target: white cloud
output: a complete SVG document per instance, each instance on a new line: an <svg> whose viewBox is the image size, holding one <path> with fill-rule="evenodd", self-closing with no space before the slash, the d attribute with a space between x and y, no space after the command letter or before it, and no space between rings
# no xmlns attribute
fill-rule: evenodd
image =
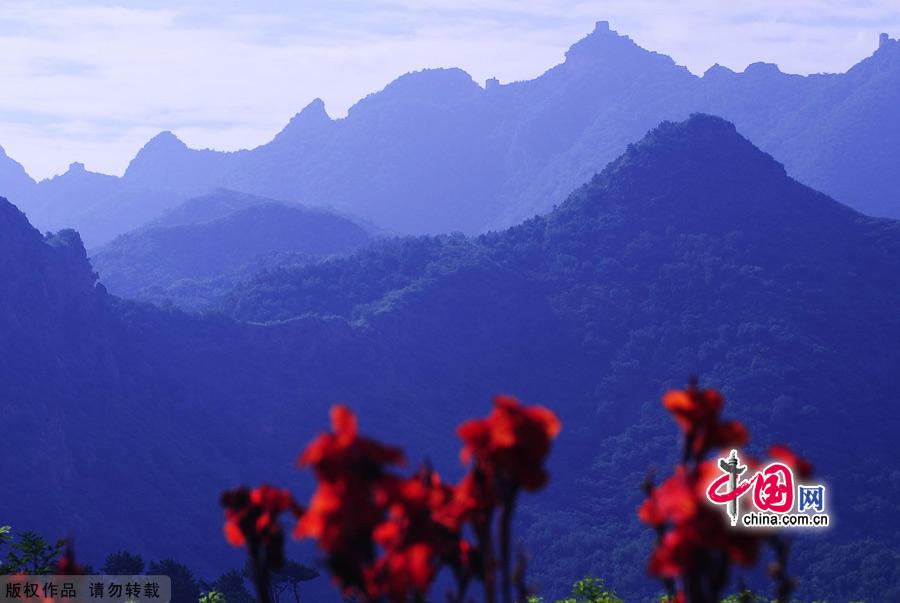
<svg viewBox="0 0 900 603"><path fill-rule="evenodd" d="M666 53L698 73L716 61L738 70L758 59L777 63L790 72L841 71L872 52L879 31L900 32L900 9L895 0L862 2L819 0L778 1L770 0L673 2L664 0L553 1L545 0L385 0L375 2L247 1L132 2L126 8L110 1L96 0L90 4L76 2L4 3L0 19L0 80L0 143L34 175L41 177L62 171L72 160L84 161L90 169L120 174L139 147L155 132L170 128L192 146L233 149L263 144L312 98L323 97L332 116L342 116L351 104L404 72L429 66L461 66L479 80L495 75L504 81L532 78L561 60L566 47L591 30L594 20L603 19L647 48Z"/></svg>

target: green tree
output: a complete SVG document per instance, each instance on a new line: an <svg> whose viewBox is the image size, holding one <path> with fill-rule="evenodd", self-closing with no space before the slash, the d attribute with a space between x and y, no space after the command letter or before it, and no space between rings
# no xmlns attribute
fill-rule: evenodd
<svg viewBox="0 0 900 603"><path fill-rule="evenodd" d="M4 545L12 540L11 530L11 526L0 526L0 546ZM4 561L0 558L0 574L5 573L5 565Z"/></svg>
<svg viewBox="0 0 900 603"><path fill-rule="evenodd" d="M586 577L581 580L575 582L572 588L572 592L571 596L556 603L624 603L622 599L617 596L614 591L606 587L604 580L593 577Z"/></svg>
<svg viewBox="0 0 900 603"><path fill-rule="evenodd" d="M143 574L145 567L145 563L143 559L140 555L130 553L121 549L120 551L112 553L107 556L102 569L103 573L107 575L126 575L130 576Z"/></svg>
<svg viewBox="0 0 900 603"><path fill-rule="evenodd" d="M217 591L213 590L202 594L199 600L199 603L228 603L225 595Z"/></svg>
<svg viewBox="0 0 900 603"><path fill-rule="evenodd" d="M247 588L244 575L240 571L235 569L225 573L210 584L203 585L209 591L214 591L223 595L227 603L255 603L256 599Z"/></svg>
<svg viewBox="0 0 900 603"><path fill-rule="evenodd" d="M30 531L26 531L21 533L17 542L12 543L3 568L5 573L24 573L33 575L48 574L53 574L56 561L59 557L65 545L65 541L60 539L53 545L49 544L41 535Z"/></svg>
<svg viewBox="0 0 900 603"><path fill-rule="evenodd" d="M736 593L729 596L722 600L722 603L769 603L770 600L764 596L754 594L752 591L746 589L738 593Z"/></svg>

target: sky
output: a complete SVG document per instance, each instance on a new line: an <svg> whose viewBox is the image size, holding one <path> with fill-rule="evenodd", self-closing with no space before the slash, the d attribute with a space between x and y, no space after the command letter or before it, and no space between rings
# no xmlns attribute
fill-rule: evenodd
<svg viewBox="0 0 900 603"><path fill-rule="evenodd" d="M360 3L343 0L154 0L119 1L97 0L0 1L0 145L37 180L64 172L72 161L84 162L89 170L120 175L143 144L161 130L171 130L191 147L227 150L250 148L269 141L295 113L318 96L331 116L339 119L360 98L379 90L403 73L429 67L462 67L477 81L496 76L503 82L530 79L563 60L565 50L592 30L596 20L604 20L645 48L667 54L699 75L715 62L739 71L754 61L774 62L790 73L841 72L874 52L881 31L900 38L900 0L606 0L378 0Z"/></svg>

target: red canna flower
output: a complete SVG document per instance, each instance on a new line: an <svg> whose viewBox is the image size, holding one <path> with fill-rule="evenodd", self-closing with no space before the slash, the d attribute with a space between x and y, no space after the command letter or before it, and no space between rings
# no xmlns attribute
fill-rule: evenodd
<svg viewBox="0 0 900 603"><path fill-rule="evenodd" d="M671 412L685 435L682 460L671 477L656 488L649 487L647 497L638 510L639 518L656 529L658 539L649 561L648 572L663 579L670 594L669 600L706 602L719 601L732 564L749 566L757 562L763 542L778 541L771 532L760 530L751 531L732 529L719 511L707 504L706 493L709 485L722 475L717 460L704 458L713 449L740 448L750 439L747 429L738 421L720 421L724 399L716 390L700 390L693 381L686 390L669 391L663 398L664 407ZM801 475L810 470L810 465L785 447L773 447L770 452L772 456L789 464ZM759 461L743 454L742 461L751 473L759 469Z"/></svg>
<svg viewBox="0 0 900 603"><path fill-rule="evenodd" d="M460 535L458 526L449 526L436 519L453 499L454 489L442 483L437 473L426 467L410 479L395 480L388 489L389 504L386 519L375 528L374 539L384 552L369 574L368 589L370 593L378 593L391 601L421 600L427 592L441 566L450 567L458 577L470 570L470 546Z"/></svg>
<svg viewBox="0 0 900 603"><path fill-rule="evenodd" d="M737 421L718 422L705 445L709 448L739 448L747 444L749 440L749 435L748 431L744 425Z"/></svg>
<svg viewBox="0 0 900 603"><path fill-rule="evenodd" d="M692 471L681 465L676 468L675 473L658 487L653 489L638 511L639 519L662 531L662 537L652 555L649 568L651 574L664 578L682 577L694 570L694 560L703 558L702 551L712 551L725 556L731 561L744 565L754 562L764 533L727 530L720 513L708 506L705 500L705 487L716 475L716 465L714 461L706 461Z"/></svg>
<svg viewBox="0 0 900 603"><path fill-rule="evenodd" d="M662 537L651 555L648 570L650 574L666 579L685 578L696 572L702 572L708 568L702 564L711 565L710 559L718 559L720 563L735 563L746 566L754 564L758 558L764 537L762 533L730 530L723 524L721 515L705 507L698 507L695 515L686 521L674 524L663 532Z"/></svg>
<svg viewBox="0 0 900 603"><path fill-rule="evenodd" d="M303 509L295 502L289 492L264 484L252 490L245 486L224 492L220 501L225 509L226 521L224 527L225 537L232 546L248 546L252 555L257 555L259 550L264 552L267 566L275 569L282 565L284 558L283 546L284 536L279 518L282 513L289 512L298 517L303 514Z"/></svg>
<svg viewBox="0 0 900 603"><path fill-rule="evenodd" d="M684 466L678 466L674 475L657 487L653 489L638 511L639 518L646 523L655 526L661 526L672 523L682 523L692 518L696 514L700 500L693 485L689 481Z"/></svg>
<svg viewBox="0 0 900 603"><path fill-rule="evenodd" d="M434 509L435 520L455 531L459 531L464 523L468 522L475 526L476 531L490 522L491 516L498 502L493 489L488 482L483 472L476 468L468 473L459 484L453 487L449 497L445 503Z"/></svg>
<svg viewBox="0 0 900 603"><path fill-rule="evenodd" d="M692 386L685 390L673 390L666 393L663 398L663 406L672 413L680 427L687 433L701 426L713 423L717 420L723 405L723 398L718 391L710 389L702 390Z"/></svg>
<svg viewBox="0 0 900 603"><path fill-rule="evenodd" d="M318 485L307 512L300 518L293 535L298 538L308 537L317 539L320 548L327 553L329 567L335 578L345 591L357 591L366 593L371 585L367 574L375 558L375 544L373 533L383 517L388 504L390 491L398 478L386 472L387 466L401 463L405 459L399 448L387 446L359 435L355 416L346 406L336 405L331 412L333 432L321 435L305 450L298 461L301 466L311 466L318 480Z"/></svg>
<svg viewBox="0 0 900 603"><path fill-rule="evenodd" d="M769 455L774 459L781 461L787 465L802 478L808 478L812 476L813 470L812 464L807 460L795 454L787 445L772 445L769 449Z"/></svg>
<svg viewBox="0 0 900 603"><path fill-rule="evenodd" d="M69 540L66 545L63 555L56 561L55 573L59 575L82 575L86 574L86 570L84 566L80 565L76 560L72 544Z"/></svg>
<svg viewBox="0 0 900 603"><path fill-rule="evenodd" d="M702 546L702 540L692 525L686 524L667 531L664 535L651 555L648 570L650 574L663 578L673 579L681 577L691 570L696 550Z"/></svg>
<svg viewBox="0 0 900 603"><path fill-rule="evenodd" d="M278 521L280 514L290 510L299 518L293 535L316 539L326 558L330 573L345 595L363 600L396 603L424 600L440 569L450 568L457 583L456 600L464 600L466 589L473 578L483 581L489 601L494 601L497 566L503 571L503 592L511 593L508 566L511 520L518 489L538 490L548 480L543 464L560 426L558 419L544 407L522 407L514 398L499 396L489 418L465 423L458 431L464 442L463 461L475 460L471 472L456 486L447 485L429 467L406 479L393 473L391 468L404 462L402 450L359 435L355 414L343 405L335 405L331 412L332 431L318 436L299 457L298 465L312 468L318 483L307 510L300 509L287 492L265 485L254 490L243 487L222 494L226 514L225 535L232 545L248 547L253 565L258 594L265 603L269 602L271 559L283 560L283 534ZM499 508L500 563L494 562L493 518ZM465 524L471 524L479 545L474 547L462 534Z"/></svg>
<svg viewBox="0 0 900 603"><path fill-rule="evenodd" d="M335 481L342 479L351 473L378 476L385 465L401 464L404 460L403 452L398 448L381 444L358 434L356 417L350 409L343 405L335 405L331 411L331 417L333 433L322 434L311 443L297 461L301 467L311 466L320 480Z"/></svg>
<svg viewBox="0 0 900 603"><path fill-rule="evenodd" d="M488 418L468 421L460 426L458 433L465 443L460 458L467 463L472 458L488 475L531 491L540 489L546 482L548 477L542 463L549 452L551 440L559 433L561 425L557 417L548 409L538 406L524 407L515 398L508 396L497 396L494 401L494 409Z"/></svg>
<svg viewBox="0 0 900 603"><path fill-rule="evenodd" d="M693 384L685 390L673 390L666 393L663 398L663 406L672 413L676 421L685 433L686 443L686 452L698 457L715 448L742 447L749 441L749 435L744 425L736 421L719 421L724 399L718 391L710 389L699 389Z"/></svg>
<svg viewBox="0 0 900 603"><path fill-rule="evenodd" d="M412 599L423 600L435 576L436 570L433 549L426 543L415 543L407 547L384 555L377 560L373 568L367 572L367 586L369 597L375 599L382 597L393 603L403 603Z"/></svg>

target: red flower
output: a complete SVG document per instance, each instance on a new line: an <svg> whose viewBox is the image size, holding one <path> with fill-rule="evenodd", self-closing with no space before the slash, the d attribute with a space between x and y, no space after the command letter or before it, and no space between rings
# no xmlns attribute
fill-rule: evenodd
<svg viewBox="0 0 900 603"><path fill-rule="evenodd" d="M465 463L474 458L478 466L491 476L531 491L540 489L546 482L548 477L543 466L544 460L549 452L551 440L559 433L562 424L550 410L539 406L523 407L515 398L508 396L497 396L494 401L495 406L490 416L485 419L468 421L460 426L458 433L465 443L460 456Z"/></svg>
<svg viewBox="0 0 900 603"><path fill-rule="evenodd" d="M57 560L55 572L59 575L82 575L86 574L86 569L81 565L77 563L75 558L74 549L71 542L67 542L63 556Z"/></svg>
<svg viewBox="0 0 900 603"><path fill-rule="evenodd" d="M296 516L302 515L303 510L293 499L288 491L264 484L258 488L251 490L244 486L223 493L221 502L225 510L226 521L224 527L226 539L233 546L248 546L253 552L262 548L266 554L266 563L273 568L280 567L283 562L283 547L284 537L282 527L278 520L282 513L289 511Z"/></svg>
<svg viewBox="0 0 900 603"><path fill-rule="evenodd" d="M717 424L712 432L706 445L710 448L739 448L747 444L749 440L749 434L745 426L741 423L737 421L725 421Z"/></svg>
<svg viewBox="0 0 900 603"><path fill-rule="evenodd" d="M748 441L749 435L745 427L737 421L720 421L724 400L716 390L700 390L694 383L685 390L669 391L663 398L664 407L671 412L685 435L682 460L672 476L655 489L651 488L638 513L640 519L656 528L658 540L649 562L649 572L665 580L670 590L681 585L675 600L718 600L724 584L722 579L732 564L751 565L757 561L762 543L772 535L762 530L747 531L731 529L720 510L709 505L706 499L706 490L722 473L717 461L703 459L710 450L720 448L739 448ZM752 472L758 466L757 461L745 455L743 461Z"/></svg>
<svg viewBox="0 0 900 603"><path fill-rule="evenodd" d="M680 577L694 569L693 564L698 552L702 550L716 550L728 556L732 561L742 564L752 563L756 559L763 532L749 533L727 529L720 513L708 506L705 500L705 490L708 484L718 474L715 461L706 461L692 471L680 464L676 469L674 475L653 490L638 510L639 518L646 523L666 530L651 558L650 573L665 578Z"/></svg>
<svg viewBox="0 0 900 603"><path fill-rule="evenodd" d="M351 473L379 475L384 465L399 464L404 461L403 452L398 448L384 445L370 439L358 435L356 417L350 409L342 405L335 405L331 411L331 417L333 433L322 434L309 445L298 461L299 466L311 466L320 480L334 481L342 479Z"/></svg>
<svg viewBox="0 0 900 603"><path fill-rule="evenodd" d="M429 469L424 469L412 478L394 481L388 489L389 506L386 519L376 527L373 537L383 552L369 574L368 585L369 592L386 596L389 601L403 601L423 598L442 565L448 566L459 576L470 570L470 545L459 535L459 525L450 526L437 519L452 501L456 490L442 483L438 474Z"/></svg>
<svg viewBox="0 0 900 603"><path fill-rule="evenodd" d="M298 465L312 468L318 483L307 510L303 513L286 492L266 486L252 491L244 487L225 493L222 500L226 510L226 536L233 545L247 545L256 564L260 545L284 547L278 516L288 509L300 516L293 535L315 538L326 555L330 572L345 594L365 600L383 600L395 603L424 599L438 572L445 567L453 570L460 600L473 576L493 585L492 577L497 567L492 560L492 519L495 509L502 509L501 551L508 551L511 514L518 488L537 489L548 479L542 465L561 426L552 412L540 407L523 407L513 398L497 397L494 410L487 419L465 423L458 431L464 441L463 460L475 459L472 470L457 487L444 484L436 473L427 468L407 480L391 472L391 466L404 462L401 450L361 436L353 412L338 404L331 411L332 432L319 435L298 458ZM461 534L465 523L473 525L480 547L473 547ZM268 572L258 571L258 591L265 597ZM266 562L260 569L271 569Z"/></svg>
<svg viewBox="0 0 900 603"><path fill-rule="evenodd" d="M720 393L711 389L702 390L692 385L687 390L673 390L666 393L663 398L663 406L672 413L676 421L685 433L688 452L698 457L715 448L741 447L747 443L749 436L745 427L737 421L720 422L719 418L724 401Z"/></svg>
<svg viewBox="0 0 900 603"><path fill-rule="evenodd" d="M638 510L638 516L644 522L654 526L660 526L671 523L679 523L687 521L695 515L698 508L699 500L694 487L690 484L684 466L679 466L676 470L675 474L653 490Z"/></svg>
<svg viewBox="0 0 900 603"><path fill-rule="evenodd" d="M666 393L663 398L663 406L672 413L680 427L686 432L693 430L698 426L712 423L716 421L723 405L723 398L718 391L710 389L703 390L693 387L686 390L673 390Z"/></svg>
<svg viewBox="0 0 900 603"><path fill-rule="evenodd" d="M373 568L367 572L367 579L369 596L373 599L384 597L393 603L404 603L412 598L416 600L423 600L434 578L436 568L433 549L426 543L414 543L408 547L386 554L377 560Z"/></svg>
<svg viewBox="0 0 900 603"><path fill-rule="evenodd" d="M797 455L786 445L772 445L769 449L769 455L774 459L781 461L788 466L802 478L810 478L813 472L813 466L809 461Z"/></svg>
<svg viewBox="0 0 900 603"><path fill-rule="evenodd" d="M297 538L308 537L317 539L320 548L327 552L330 569L345 591L356 589L363 592L367 590L366 570L375 559L374 529L382 520L389 501L389 493L397 478L386 472L386 466L403 462L403 454L398 448L386 446L358 434L356 418L349 409L337 404L331 411L333 433L322 434L304 451L299 460L300 466L311 466L319 482L308 509L297 524L294 534Z"/></svg>
<svg viewBox="0 0 900 603"><path fill-rule="evenodd" d="M451 494L444 504L434 510L436 521L455 531L459 531L465 522L469 522L475 527L476 532L487 525L498 502L495 494L482 471L477 468L468 473L459 484L452 488Z"/></svg>
<svg viewBox="0 0 900 603"><path fill-rule="evenodd" d="M666 530L651 556L648 571L653 575L666 579L682 578L696 571L704 571L703 567L698 566L714 552L733 562L746 566L754 564L757 559L762 542L765 535L757 532L751 533L738 530L731 530L726 527L720 514L706 507L697 506L695 514L685 521L677 523Z"/></svg>
<svg viewBox="0 0 900 603"><path fill-rule="evenodd" d="M702 545L702 540L692 525L686 524L667 531L651 555L648 570L651 574L659 577L671 579L679 578L688 572L692 567L696 550Z"/></svg>

